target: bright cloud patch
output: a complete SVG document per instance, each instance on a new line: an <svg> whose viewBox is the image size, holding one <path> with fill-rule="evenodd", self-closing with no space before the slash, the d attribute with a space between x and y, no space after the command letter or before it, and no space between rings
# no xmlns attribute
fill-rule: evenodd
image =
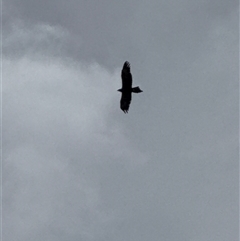
<svg viewBox="0 0 240 241"><path fill-rule="evenodd" d="M118 123L109 124L108 115L115 107L119 112L119 97L116 90L119 84L120 78L119 69L112 74L97 64L88 66L68 60L64 60L48 55L35 51L34 54L28 53L23 57L17 58L3 57L3 111L4 185L4 227L6 238L13 240L30 240L34 235L48 240L59 240L59 233L62 233L62 240L79 237L85 240L91 240L102 235L104 230L108 229L114 219L114 210L103 208L104 204L101 189L100 179L104 173L99 173L99 169L103 170L107 163L123 163L127 168L145 161L145 157L128 142L121 131L121 127ZM21 40L23 44L32 44L34 39L38 39L37 45L42 49L41 44L60 36L64 37L64 33L53 27L45 26L39 26L28 31L24 29L16 40ZM5 46L16 46L15 33L5 39ZM140 161L135 162L135 158Z"/></svg>

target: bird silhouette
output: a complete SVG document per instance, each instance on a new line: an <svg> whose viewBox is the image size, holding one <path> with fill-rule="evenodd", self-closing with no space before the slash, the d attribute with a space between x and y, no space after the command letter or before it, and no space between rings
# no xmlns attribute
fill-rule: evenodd
<svg viewBox="0 0 240 241"><path fill-rule="evenodd" d="M123 66L121 74L122 82L122 88L117 90L122 93L121 99L120 102L120 107L124 113L128 113L132 97L132 93L139 93L144 92L138 87L140 86L134 87L132 87L132 75L130 71L130 63L127 61L126 61Z"/></svg>

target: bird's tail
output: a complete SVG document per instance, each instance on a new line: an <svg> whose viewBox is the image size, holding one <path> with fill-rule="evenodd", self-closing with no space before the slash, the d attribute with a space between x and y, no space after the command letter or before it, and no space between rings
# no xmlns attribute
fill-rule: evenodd
<svg viewBox="0 0 240 241"><path fill-rule="evenodd" d="M137 87L133 87L132 90L133 93L139 93L143 92L139 87L138 85Z"/></svg>

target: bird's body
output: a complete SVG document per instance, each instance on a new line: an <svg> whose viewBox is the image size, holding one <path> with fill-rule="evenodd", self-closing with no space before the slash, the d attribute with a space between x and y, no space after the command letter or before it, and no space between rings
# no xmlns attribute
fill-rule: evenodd
<svg viewBox="0 0 240 241"><path fill-rule="evenodd" d="M130 71L130 63L126 61L123 66L122 73L121 71L122 83L122 88L117 91L119 91L123 94L122 95L120 102L120 107L123 111L124 113L128 113L129 107L131 102L132 94L133 93L139 93L143 91L137 86L138 87L132 87L132 75Z"/></svg>

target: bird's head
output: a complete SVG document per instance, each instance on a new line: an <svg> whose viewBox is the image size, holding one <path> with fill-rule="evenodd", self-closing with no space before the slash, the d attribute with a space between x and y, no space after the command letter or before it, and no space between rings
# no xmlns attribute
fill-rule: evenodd
<svg viewBox="0 0 240 241"><path fill-rule="evenodd" d="M117 91L122 92L122 89L118 89Z"/></svg>

